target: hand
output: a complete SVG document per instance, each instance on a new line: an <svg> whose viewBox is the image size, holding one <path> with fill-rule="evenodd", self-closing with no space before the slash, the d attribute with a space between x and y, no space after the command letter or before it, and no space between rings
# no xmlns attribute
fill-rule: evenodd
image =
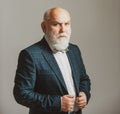
<svg viewBox="0 0 120 114"><path fill-rule="evenodd" d="M63 112L67 112L72 111L74 106L75 100L73 95L64 95L62 98L62 106L61 104L62 110Z"/></svg>
<svg viewBox="0 0 120 114"><path fill-rule="evenodd" d="M77 105L79 109L85 108L85 107L87 104L87 100L86 96L84 92L80 92L78 98L77 96L75 103L76 101L76 105Z"/></svg>

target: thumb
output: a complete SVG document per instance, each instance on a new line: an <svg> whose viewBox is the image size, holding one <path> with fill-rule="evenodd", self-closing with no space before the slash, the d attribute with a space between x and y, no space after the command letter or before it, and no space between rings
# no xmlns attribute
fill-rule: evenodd
<svg viewBox="0 0 120 114"><path fill-rule="evenodd" d="M80 98L83 94L83 92L80 92L79 95Z"/></svg>
<svg viewBox="0 0 120 114"><path fill-rule="evenodd" d="M67 95L68 98L74 98L74 96L72 95Z"/></svg>

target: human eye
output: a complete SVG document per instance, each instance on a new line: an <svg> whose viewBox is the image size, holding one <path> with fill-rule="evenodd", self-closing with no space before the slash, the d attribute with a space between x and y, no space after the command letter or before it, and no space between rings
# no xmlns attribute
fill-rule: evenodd
<svg viewBox="0 0 120 114"><path fill-rule="evenodd" d="M68 22L65 23L66 27L67 26L71 24Z"/></svg>
<svg viewBox="0 0 120 114"><path fill-rule="evenodd" d="M60 25L58 24L60 23L54 23L51 25L56 26Z"/></svg>

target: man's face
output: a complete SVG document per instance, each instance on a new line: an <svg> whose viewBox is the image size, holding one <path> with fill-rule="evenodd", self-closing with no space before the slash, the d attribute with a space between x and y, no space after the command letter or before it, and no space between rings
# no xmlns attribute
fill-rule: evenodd
<svg viewBox="0 0 120 114"><path fill-rule="evenodd" d="M49 38L55 37L60 40L61 39L63 39L67 37L70 37L71 33L71 28L70 21L68 17L65 17L65 15L58 15L58 18L57 16L53 19L48 21L46 24L46 34L47 34L51 37Z"/></svg>
<svg viewBox="0 0 120 114"><path fill-rule="evenodd" d="M63 10L57 10L53 12L52 12L49 17L48 21L45 21L44 26L45 26L44 29L45 34L49 40L55 42L53 43L58 43L63 42L67 40L69 42L70 37L71 33L71 28L70 17L68 13Z"/></svg>

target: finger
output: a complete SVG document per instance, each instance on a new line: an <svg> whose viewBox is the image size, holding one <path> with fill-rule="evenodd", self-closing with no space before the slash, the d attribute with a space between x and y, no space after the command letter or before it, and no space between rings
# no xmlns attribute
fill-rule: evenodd
<svg viewBox="0 0 120 114"><path fill-rule="evenodd" d="M84 100L84 97L78 97L75 99L79 101Z"/></svg>
<svg viewBox="0 0 120 114"><path fill-rule="evenodd" d="M81 105L77 105L79 109L85 108L87 106L83 104Z"/></svg>
<svg viewBox="0 0 120 114"><path fill-rule="evenodd" d="M86 105L86 103L84 102L82 103L76 103L77 106L82 107Z"/></svg>
<svg viewBox="0 0 120 114"><path fill-rule="evenodd" d="M78 107L81 109L85 108L87 106L80 106L82 107Z"/></svg>
<svg viewBox="0 0 120 114"><path fill-rule="evenodd" d="M67 112L71 111L72 109L73 111L74 103L70 102L67 103L62 106L62 111Z"/></svg>
<svg viewBox="0 0 120 114"><path fill-rule="evenodd" d="M80 92L78 96L84 96L86 94L84 92Z"/></svg>
<svg viewBox="0 0 120 114"><path fill-rule="evenodd" d="M79 95L83 95L84 93L85 92L80 92Z"/></svg>
<svg viewBox="0 0 120 114"><path fill-rule="evenodd" d="M77 97L76 100L78 102L87 102L87 100L85 96L81 96L83 97Z"/></svg>
<svg viewBox="0 0 120 114"><path fill-rule="evenodd" d="M76 102L77 106L83 106L87 104L88 103L84 100L77 100Z"/></svg>
<svg viewBox="0 0 120 114"><path fill-rule="evenodd" d="M87 104L84 102L80 103L76 104L79 106L85 106Z"/></svg>
<svg viewBox="0 0 120 114"><path fill-rule="evenodd" d="M81 102L85 102L86 101L83 97L78 97L76 100L76 102L79 102L77 103Z"/></svg>
<svg viewBox="0 0 120 114"><path fill-rule="evenodd" d="M77 104L81 104L86 102L85 101L76 101Z"/></svg>
<svg viewBox="0 0 120 114"><path fill-rule="evenodd" d="M73 102L74 102L75 98L74 100L74 96L70 95L65 95L61 98L68 101L69 101L69 100Z"/></svg>
<svg viewBox="0 0 120 114"><path fill-rule="evenodd" d="M73 95L67 95L67 97L71 98L75 98L74 97Z"/></svg>
<svg viewBox="0 0 120 114"><path fill-rule="evenodd" d="M66 108L67 112L72 111L74 107L74 105L70 104L65 106L67 107Z"/></svg>

